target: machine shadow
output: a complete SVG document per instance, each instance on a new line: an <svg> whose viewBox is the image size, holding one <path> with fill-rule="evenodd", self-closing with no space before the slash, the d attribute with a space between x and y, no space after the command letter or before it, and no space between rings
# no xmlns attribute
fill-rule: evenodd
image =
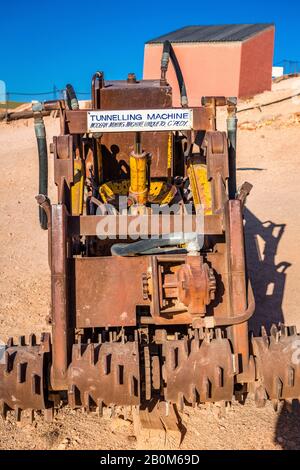
<svg viewBox="0 0 300 470"><path fill-rule="evenodd" d="M293 400L292 404L284 403L279 413L276 425L274 440L275 443L280 445L284 450L300 450L300 404L298 400Z"/></svg>
<svg viewBox="0 0 300 470"><path fill-rule="evenodd" d="M286 261L276 264L275 258L280 241L284 233L285 228L285 224L278 224L271 221L261 222L249 209L244 208L246 257L248 273L253 289L256 305L254 314L249 323L249 329L253 331L257 336L260 332L260 328L263 324L268 331L273 323L277 324L284 321L284 315L282 309L282 304L286 279L286 271L292 264Z"/></svg>
<svg viewBox="0 0 300 470"><path fill-rule="evenodd" d="M271 221L262 222L248 209L244 208L245 230L245 239L248 274L252 284L256 305L254 314L249 323L249 329L253 331L255 335L260 335L260 326L264 325L268 331L273 323L277 324L285 321L282 305L286 279L286 271L292 265L288 261L284 261L277 264L275 258L281 238L284 234L285 228L285 224L278 224ZM285 450L300 449L300 404L298 400L293 400L292 405L285 401L278 414L274 435L274 443L278 444Z"/></svg>

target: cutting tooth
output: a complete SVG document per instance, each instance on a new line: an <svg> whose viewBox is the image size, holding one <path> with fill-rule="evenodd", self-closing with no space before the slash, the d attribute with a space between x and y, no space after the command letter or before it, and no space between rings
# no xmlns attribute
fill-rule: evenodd
<svg viewBox="0 0 300 470"><path fill-rule="evenodd" d="M209 330L206 329L205 333L204 340L206 343L210 343L211 339L211 336Z"/></svg>
<svg viewBox="0 0 300 470"><path fill-rule="evenodd" d="M218 327L215 331L216 337L216 339L222 339L222 330L219 328Z"/></svg>
<svg viewBox="0 0 300 470"><path fill-rule="evenodd" d="M288 336L289 332L288 327L286 325L282 324L280 324L280 332L282 336Z"/></svg>
<svg viewBox="0 0 300 470"><path fill-rule="evenodd" d="M279 340L279 332L277 326L274 324L271 326L270 333L272 337L275 341L276 342L280 341Z"/></svg>
<svg viewBox="0 0 300 470"><path fill-rule="evenodd" d="M181 393L179 393L178 396L178 405L179 411L183 412L184 410L184 395Z"/></svg>
<svg viewBox="0 0 300 470"><path fill-rule="evenodd" d="M199 329L195 329L194 332L194 340L197 342L199 342Z"/></svg>
<svg viewBox="0 0 300 470"><path fill-rule="evenodd" d="M279 401L277 399L273 399L271 400L274 411L277 412L278 410Z"/></svg>
<svg viewBox="0 0 300 470"><path fill-rule="evenodd" d="M232 407L232 402L230 401L226 401L225 404L225 409L226 413L230 411Z"/></svg>
<svg viewBox="0 0 300 470"><path fill-rule="evenodd" d="M82 349L81 344L77 344L77 359L80 360L82 356Z"/></svg>
<svg viewBox="0 0 300 470"><path fill-rule="evenodd" d="M14 346L14 344L13 337L9 337L8 341L7 342L7 347L9 348Z"/></svg>
<svg viewBox="0 0 300 470"><path fill-rule="evenodd" d="M196 387L194 386L192 386L191 394L192 402L192 407L194 408L196 404L197 398L197 394Z"/></svg>
<svg viewBox="0 0 300 470"><path fill-rule="evenodd" d="M90 397L89 392L85 391L84 394L84 405L87 412L89 413L91 408L91 401Z"/></svg>
<svg viewBox="0 0 300 470"><path fill-rule="evenodd" d="M98 399L97 402L97 408L98 414L101 418L103 415L103 403L102 399Z"/></svg>
<svg viewBox="0 0 300 470"><path fill-rule="evenodd" d="M51 340L50 333L46 332L42 332L41 335L40 343L40 347L41 351L45 353L49 353L51 349Z"/></svg>
<svg viewBox="0 0 300 470"><path fill-rule="evenodd" d="M168 401L163 401L159 403L159 409L162 411L160 412L166 416L166 417L169 416L170 406L170 402Z"/></svg>
<svg viewBox="0 0 300 470"><path fill-rule="evenodd" d="M200 347L199 336L195 334L195 336L191 341L191 352L196 352L198 351ZM197 331L196 329L195 332Z"/></svg>
<svg viewBox="0 0 300 470"><path fill-rule="evenodd" d="M15 417L16 421L20 422L21 420L21 416L22 412L21 408L20 408L17 406L16 405L14 409L15 411Z"/></svg>
<svg viewBox="0 0 300 470"><path fill-rule="evenodd" d="M254 397L255 405L259 408L261 408L265 406L267 399L266 391L262 385L261 385L256 389Z"/></svg>
<svg viewBox="0 0 300 470"><path fill-rule="evenodd" d="M289 332L290 336L297 335L297 329L295 325L293 325L289 327Z"/></svg>
<svg viewBox="0 0 300 470"><path fill-rule="evenodd" d="M24 335L20 335L22 336L19 336L19 346L25 346L26 344L25 340L25 336Z"/></svg>
<svg viewBox="0 0 300 470"><path fill-rule="evenodd" d="M68 390L68 400L69 406L73 409L75 409L76 405L75 384L71 384Z"/></svg>
<svg viewBox="0 0 300 470"><path fill-rule="evenodd" d="M202 326L200 329L199 327L199 336L200 340L203 340L205 335L204 334L204 330Z"/></svg>
<svg viewBox="0 0 300 470"><path fill-rule="evenodd" d="M29 346L31 346L32 347L36 345L36 338L35 334L30 334L29 339Z"/></svg>
<svg viewBox="0 0 300 470"><path fill-rule="evenodd" d="M263 337L267 337L267 334L266 329L264 325L262 325L261 328L261 336Z"/></svg>

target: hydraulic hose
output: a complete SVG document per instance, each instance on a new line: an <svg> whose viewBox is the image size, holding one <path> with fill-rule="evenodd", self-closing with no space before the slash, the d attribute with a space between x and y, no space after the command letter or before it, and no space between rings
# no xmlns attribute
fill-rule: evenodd
<svg viewBox="0 0 300 470"><path fill-rule="evenodd" d="M79 109L79 103L76 94L72 85L71 84L67 84L66 87L66 99L69 109L75 110Z"/></svg>
<svg viewBox="0 0 300 470"><path fill-rule="evenodd" d="M174 50L170 42L171 41L166 40L163 46L163 50L161 62L161 79L164 83L166 80L166 74L168 67L170 57L175 70L175 71L180 92L181 104L182 107L188 107L188 101L186 88L182 72Z"/></svg>
<svg viewBox="0 0 300 470"><path fill-rule="evenodd" d="M48 194L48 157L47 150L46 131L44 122L43 117L40 111L42 110L42 104L38 102L34 102L32 107L34 114L34 125L35 133L37 141L38 152L39 166L39 194L44 195L46 198ZM39 210L39 217L40 225L43 230L47 230L47 216L43 208L40 205Z"/></svg>
<svg viewBox="0 0 300 470"><path fill-rule="evenodd" d="M165 252L170 254L170 247L173 247L172 251L179 253L183 253L191 251L199 251L199 247L197 241L197 233L174 233L162 238L144 239L131 243L120 243L114 244L111 248L111 252L113 256L131 256L157 254ZM185 248L176 248L178 245L185 245Z"/></svg>

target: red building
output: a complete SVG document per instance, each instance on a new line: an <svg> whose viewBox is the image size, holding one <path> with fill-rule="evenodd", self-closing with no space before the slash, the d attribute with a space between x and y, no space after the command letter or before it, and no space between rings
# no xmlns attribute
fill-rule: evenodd
<svg viewBox="0 0 300 470"><path fill-rule="evenodd" d="M198 106L202 96L228 96L247 97L271 89L275 29L273 24L239 24L237 25L203 26L189 26L164 35L149 41L145 45L143 79L154 79L160 77L160 65L163 43L166 39L170 41L178 59L185 80L190 106ZM172 85L174 94L173 105L179 106L179 95L175 72L170 63L167 75L168 82Z"/></svg>

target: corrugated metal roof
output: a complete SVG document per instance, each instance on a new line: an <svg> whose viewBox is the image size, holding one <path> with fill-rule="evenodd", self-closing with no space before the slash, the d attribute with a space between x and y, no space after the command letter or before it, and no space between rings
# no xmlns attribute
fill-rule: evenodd
<svg viewBox="0 0 300 470"><path fill-rule="evenodd" d="M256 24L237 24L215 25L208 25L188 26L158 37L147 42L147 44L156 43L163 43L166 39L173 43L192 42L216 42L239 41L243 41L260 32L274 26L274 23L260 23Z"/></svg>

